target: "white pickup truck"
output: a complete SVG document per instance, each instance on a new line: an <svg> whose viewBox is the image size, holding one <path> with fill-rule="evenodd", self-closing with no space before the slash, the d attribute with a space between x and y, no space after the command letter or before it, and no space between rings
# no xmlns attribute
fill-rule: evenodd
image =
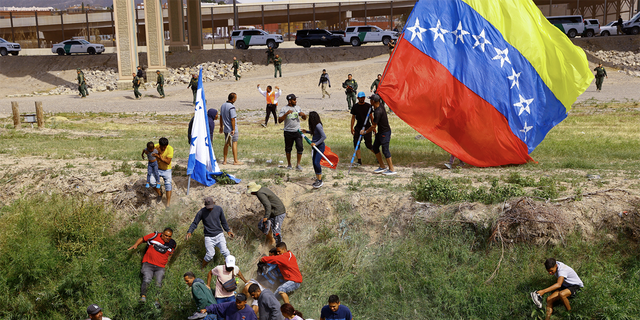
<svg viewBox="0 0 640 320"><path fill-rule="evenodd" d="M20 44L16 43L9 42L4 39L0 38L0 54L1 56L5 56L9 54L16 55L18 55L21 50L21 48Z"/></svg>
<svg viewBox="0 0 640 320"><path fill-rule="evenodd" d="M345 35L343 39L345 43L349 43L353 46L359 46L362 44L370 42L382 42L385 46L392 40L397 40L399 36L398 32L382 30L382 29L376 26L351 26L346 29Z"/></svg>

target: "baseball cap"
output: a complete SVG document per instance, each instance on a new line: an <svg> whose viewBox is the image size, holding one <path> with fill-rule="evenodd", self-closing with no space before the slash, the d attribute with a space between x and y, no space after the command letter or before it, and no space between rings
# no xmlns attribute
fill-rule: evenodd
<svg viewBox="0 0 640 320"><path fill-rule="evenodd" d="M87 309L87 313L90 315L94 315L98 313L102 310L98 305L94 304L91 304Z"/></svg>
<svg viewBox="0 0 640 320"><path fill-rule="evenodd" d="M236 266L236 263L235 265L236 260L234 256L230 255L225 258L225 263L226 267L227 267L231 268Z"/></svg>
<svg viewBox="0 0 640 320"><path fill-rule="evenodd" d="M252 194L250 193L256 192L261 189L261 185L259 185L252 181L247 186L247 194Z"/></svg>
<svg viewBox="0 0 640 320"><path fill-rule="evenodd" d="M375 94L372 95L368 98L372 101L379 102L381 99L379 95Z"/></svg>
<svg viewBox="0 0 640 320"><path fill-rule="evenodd" d="M209 209L213 209L215 205L215 203L212 197L206 197L204 200L205 208Z"/></svg>
<svg viewBox="0 0 640 320"><path fill-rule="evenodd" d="M160 70L156 70L156 73L160 73Z"/></svg>
<svg viewBox="0 0 640 320"><path fill-rule="evenodd" d="M362 91L358 93L357 96L358 98L365 97L366 97L365 93Z"/></svg>
<svg viewBox="0 0 640 320"><path fill-rule="evenodd" d="M246 295L242 294L244 293L239 293L235 295L237 296L235 297L236 301L241 301L239 302L246 301L247 299Z"/></svg>
<svg viewBox="0 0 640 320"><path fill-rule="evenodd" d="M296 100L296 98L295 94L290 94L286 96L286 99L289 100Z"/></svg>

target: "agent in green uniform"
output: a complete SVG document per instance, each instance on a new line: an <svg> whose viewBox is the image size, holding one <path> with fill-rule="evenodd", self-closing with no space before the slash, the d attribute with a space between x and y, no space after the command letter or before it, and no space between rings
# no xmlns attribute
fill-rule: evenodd
<svg viewBox="0 0 640 320"><path fill-rule="evenodd" d="M275 55L274 63L274 67L275 71L274 72L274 78L276 78L279 71L279 76L282 77L281 65L282 63L282 58L279 57L279 55Z"/></svg>
<svg viewBox="0 0 640 320"><path fill-rule="evenodd" d="M274 54L275 56L274 49L271 47L270 46L266 52L268 57L267 58L267 67L273 60L274 62Z"/></svg>
<svg viewBox="0 0 640 320"><path fill-rule="evenodd" d="M84 98L89 95L87 91L87 89L84 74L81 70L81 69L78 68L77 71L78 77L77 77L80 95Z"/></svg>
<svg viewBox="0 0 640 320"><path fill-rule="evenodd" d="M238 74L238 70L240 65L240 61L237 60L235 56L233 59L233 65L235 80L237 81L242 77Z"/></svg>
<svg viewBox="0 0 640 320"><path fill-rule="evenodd" d="M156 84L157 88L157 92L160 94L161 98L165 98L165 95L163 87L164 87L164 78L160 71L158 69L156 72L157 76L157 80Z"/></svg>
<svg viewBox="0 0 640 320"><path fill-rule="evenodd" d="M380 74L378 74L376 80L374 80L370 88L370 92L376 93L377 91L377 89L381 80L382 75Z"/></svg>
<svg viewBox="0 0 640 320"><path fill-rule="evenodd" d="M137 73L132 73L133 77L133 82L132 80L133 85L134 93L136 99L140 99L142 96L140 92L139 93L139 88L141 84L141 79L135 74Z"/></svg>
<svg viewBox="0 0 640 320"><path fill-rule="evenodd" d="M357 82L353 79L351 74L349 74L347 80L341 85L346 89L345 93L348 104L348 109L351 110L352 106L355 105L356 101L356 97L358 86Z"/></svg>
<svg viewBox="0 0 640 320"><path fill-rule="evenodd" d="M597 91L601 91L604 78L607 77L608 79L608 76L605 69L604 68L601 63L593 70L596 72L595 79L596 77L596 81Z"/></svg>
<svg viewBox="0 0 640 320"><path fill-rule="evenodd" d="M193 93L193 104L195 105L196 103L196 99L198 83L198 76L197 74L193 74L188 86L188 88L191 88Z"/></svg>

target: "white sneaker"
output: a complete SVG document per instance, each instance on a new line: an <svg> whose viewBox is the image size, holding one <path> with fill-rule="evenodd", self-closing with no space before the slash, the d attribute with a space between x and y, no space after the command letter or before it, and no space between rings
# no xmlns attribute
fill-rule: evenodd
<svg viewBox="0 0 640 320"><path fill-rule="evenodd" d="M382 174L387 175L393 175L397 174L397 172L389 170L384 171Z"/></svg>
<svg viewBox="0 0 640 320"><path fill-rule="evenodd" d="M535 305L540 309L542 308L542 297L536 292L538 291L534 291L530 293L532 299Z"/></svg>

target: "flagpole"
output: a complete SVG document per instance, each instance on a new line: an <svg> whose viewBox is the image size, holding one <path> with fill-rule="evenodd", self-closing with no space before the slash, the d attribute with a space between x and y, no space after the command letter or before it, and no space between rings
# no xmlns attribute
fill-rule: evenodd
<svg viewBox="0 0 640 320"><path fill-rule="evenodd" d="M190 186L191 176L192 175L188 175L188 186L186 195L189 195Z"/></svg>
<svg viewBox="0 0 640 320"><path fill-rule="evenodd" d="M308 137L304 136L301 131L298 131L302 136L308 144L312 146L313 149L317 152L323 157L325 161L327 161L330 165L332 167L334 166L332 162L321 152L319 150L316 146L312 145L311 144L311 142Z"/></svg>
<svg viewBox="0 0 640 320"><path fill-rule="evenodd" d="M361 133L358 140L358 142L354 151L354 153L351 160L348 172L349 175L351 169L354 162L355 157L361 143L363 136ZM368 113L365 119L365 122L361 130L365 130L367 122L369 121L370 111L371 113L371 107L368 111Z"/></svg>

